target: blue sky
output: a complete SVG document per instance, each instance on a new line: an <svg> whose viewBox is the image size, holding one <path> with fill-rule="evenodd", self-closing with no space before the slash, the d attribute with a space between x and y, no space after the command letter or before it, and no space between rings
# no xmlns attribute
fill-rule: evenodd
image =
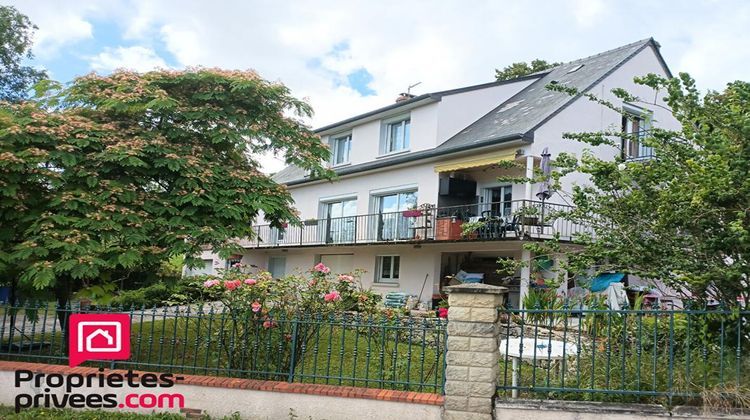
<svg viewBox="0 0 750 420"><path fill-rule="evenodd" d="M413 92L422 93L492 81L495 68L536 58L565 62L652 36L662 45L662 53L673 72L686 71L693 75L702 89L721 89L728 81L750 78L750 2L742 0L707 0L675 1L616 0L440 1L366 1L344 0L275 2L268 0L87 0L1 1L15 6L37 23L33 64L48 69L54 78L63 81L93 71L105 73L123 67L144 71L156 67L182 68L192 66L255 69L265 78L285 82L296 96L308 99L317 113L310 123L317 127L390 103L411 84L422 82Z"/></svg>

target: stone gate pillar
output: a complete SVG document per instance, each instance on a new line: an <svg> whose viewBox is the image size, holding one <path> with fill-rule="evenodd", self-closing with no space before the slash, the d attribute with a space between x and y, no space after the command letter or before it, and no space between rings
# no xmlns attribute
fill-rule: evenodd
<svg viewBox="0 0 750 420"><path fill-rule="evenodd" d="M492 420L493 401L496 391L500 357L498 340L500 333L500 326L498 322L498 308L504 304L508 288L481 284L465 284L447 287L449 307L448 313L445 397L443 419L448 420Z"/></svg>

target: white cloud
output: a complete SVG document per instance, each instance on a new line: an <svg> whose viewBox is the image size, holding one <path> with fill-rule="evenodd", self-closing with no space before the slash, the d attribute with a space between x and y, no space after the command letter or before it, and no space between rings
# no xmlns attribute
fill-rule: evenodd
<svg viewBox="0 0 750 420"><path fill-rule="evenodd" d="M123 66L145 69L165 63L154 51L169 52L179 66L197 65L256 70L267 79L283 81L297 97L308 97L316 113L310 124L320 126L391 103L411 83L422 82L415 94L491 81L496 67L541 57L550 61L569 61L651 36L661 42L663 54L673 71L688 71L697 76L700 87L721 88L725 82L737 78L748 79L750 32L750 3L741 0L684 2L679 0L610 2L599 0L531 0L520 2L477 0L469 5L463 0L353 2L345 0L322 0L318 2L267 2L260 0L209 2L202 0L104 0L74 1L38 0L17 5L47 32L47 39L66 40L53 48L73 48L75 41L91 35L85 23L95 22L93 37L102 21L118 27L127 43L139 45L141 49L121 51L118 42L89 61L99 69ZM374 77L369 86L376 95L364 96L346 84L346 75L363 68ZM347 45L349 49L332 55L335 46ZM70 20L72 29L59 25Z"/></svg>
<svg viewBox="0 0 750 420"><path fill-rule="evenodd" d="M54 55L63 47L74 44L82 40L93 38L93 27L91 23L85 20L80 17L69 14L65 14L58 17L54 24L40 26L34 37L35 42L34 47L35 54L41 58L49 57Z"/></svg>
<svg viewBox="0 0 750 420"><path fill-rule="evenodd" d="M141 72L155 69L168 67L164 60L156 54L154 50L141 46L134 46L130 47L105 48L105 50L89 59L90 65L93 70L100 72L109 72L113 70L122 68L134 70Z"/></svg>

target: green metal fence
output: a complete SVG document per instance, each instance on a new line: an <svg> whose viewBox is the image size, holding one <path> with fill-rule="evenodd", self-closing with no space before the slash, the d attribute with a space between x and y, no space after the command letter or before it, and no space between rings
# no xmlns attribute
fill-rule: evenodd
<svg viewBox="0 0 750 420"><path fill-rule="evenodd" d="M629 402L650 402L668 404L701 404L714 396L727 400L748 395L750 377L746 374L750 368L748 324L750 312L737 310L684 309L680 310L572 310L563 305L558 309L502 310L500 319L505 334L500 342L501 361L498 391L501 396L512 397Z"/></svg>
<svg viewBox="0 0 750 420"><path fill-rule="evenodd" d="M1 359L63 364L68 362L64 331L67 315L74 313L123 312L131 316L131 358L126 361L88 363L92 365L128 369L155 370L167 372L381 388L441 393L443 386L446 334L445 320L432 318L392 317L347 313L328 316L301 314L291 317L261 317L251 314L238 315L216 304L146 309L133 309L72 307L58 308L51 304L0 305L0 336L2 340L0 355Z"/></svg>

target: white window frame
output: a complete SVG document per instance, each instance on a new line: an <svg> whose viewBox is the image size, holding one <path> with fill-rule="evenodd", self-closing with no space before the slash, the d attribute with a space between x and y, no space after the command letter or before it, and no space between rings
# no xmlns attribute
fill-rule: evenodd
<svg viewBox="0 0 750 420"><path fill-rule="evenodd" d="M351 132L344 132L329 136L329 146L331 150L331 156L330 165L333 167L346 165L351 163L352 134ZM348 141L348 146L346 150L346 159L340 162L337 162L338 154L338 150L337 143L340 141Z"/></svg>
<svg viewBox="0 0 750 420"><path fill-rule="evenodd" d="M400 255L394 254L388 254L386 255L377 255L376 258L375 283L380 284L398 284L400 281L400 276L402 269L402 267L400 259ZM390 256L390 268L391 278L383 278L383 259ZM399 272L398 277L394 278L393 275L395 258L399 258L398 259Z"/></svg>
<svg viewBox="0 0 750 420"><path fill-rule="evenodd" d="M482 186L480 199L482 203L481 207L481 211L492 210L491 190L499 188L503 189L510 188L511 198L509 201L503 199L495 204L500 204L501 210L507 204L510 209L510 214L508 215L502 214L498 216L504 218L511 216L513 212L514 191L513 184L503 183L498 184L493 184L485 186ZM481 212L480 212L479 216L481 216Z"/></svg>
<svg viewBox="0 0 750 420"><path fill-rule="evenodd" d="M628 126L632 126L632 119L639 119L638 143L635 151L637 155L631 156L629 152L631 140L623 137L622 148L622 154L626 160L638 160L649 159L653 157L653 147L644 146L641 141L643 134L651 128L653 119L653 113L651 110L627 103L623 103L623 110L624 114L623 117L627 120L623 132L625 134L634 134L628 131Z"/></svg>
<svg viewBox="0 0 750 420"><path fill-rule="evenodd" d="M410 138L411 136L411 114L405 114L382 121L382 133L381 137L380 154L382 156L408 152L410 150L411 142ZM392 145L391 132L392 132L391 127L398 124L402 125L404 136L403 142L404 146L402 149L390 150L390 145ZM405 126L408 121L410 128L408 138L406 134L406 128Z"/></svg>

